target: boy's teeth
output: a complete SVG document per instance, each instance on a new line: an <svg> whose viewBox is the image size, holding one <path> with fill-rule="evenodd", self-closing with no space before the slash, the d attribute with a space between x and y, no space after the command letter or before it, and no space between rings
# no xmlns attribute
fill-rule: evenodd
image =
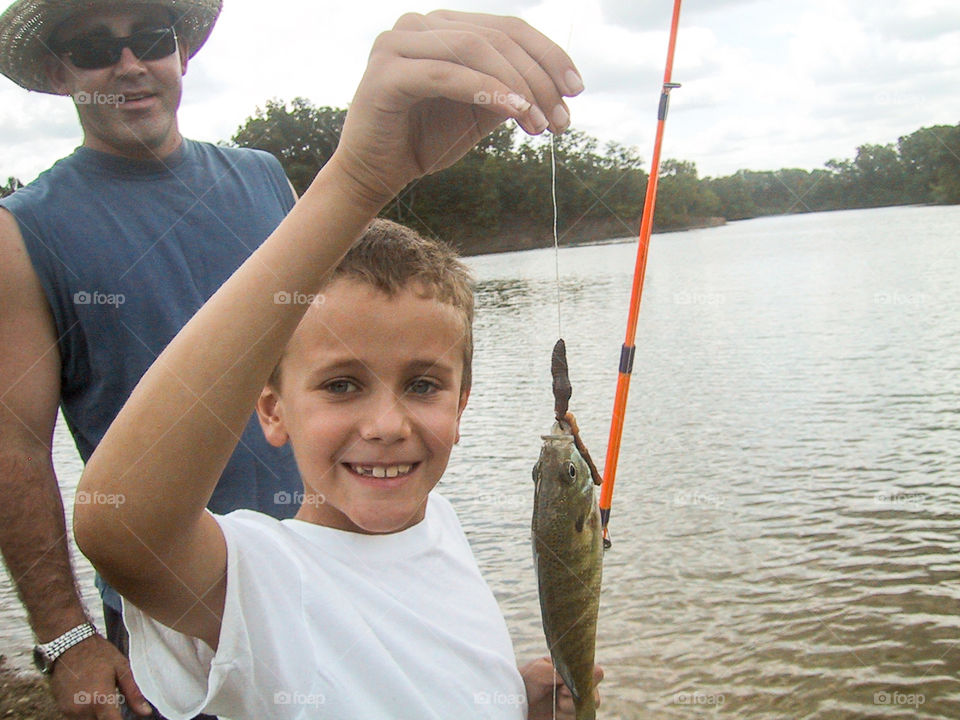
<svg viewBox="0 0 960 720"><path fill-rule="evenodd" d="M393 478L407 473L411 470L412 466L407 463L402 465L384 466L380 465L376 466L370 466L352 465L353 470L361 475L372 476L378 478Z"/></svg>

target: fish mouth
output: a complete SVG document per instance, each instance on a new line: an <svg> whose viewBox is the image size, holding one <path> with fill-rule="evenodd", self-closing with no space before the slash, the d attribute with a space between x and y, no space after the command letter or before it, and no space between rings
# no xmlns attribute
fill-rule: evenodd
<svg viewBox="0 0 960 720"><path fill-rule="evenodd" d="M563 434L557 434L541 435L541 440L572 440L574 435L565 433Z"/></svg>
<svg viewBox="0 0 960 720"><path fill-rule="evenodd" d="M389 479L408 476L419 464L419 462L409 463L397 463L393 464L379 463L348 463L342 463L354 474L366 478Z"/></svg>

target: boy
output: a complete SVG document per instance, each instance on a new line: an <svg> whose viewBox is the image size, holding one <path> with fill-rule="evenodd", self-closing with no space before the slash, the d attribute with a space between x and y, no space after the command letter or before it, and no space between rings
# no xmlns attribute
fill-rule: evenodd
<svg viewBox="0 0 960 720"><path fill-rule="evenodd" d="M531 717L549 716L555 678L544 660L516 670L502 618L477 571L455 517L442 498L428 495L444 470L469 393L470 303L462 272L449 257L425 263L432 271L402 272L403 262L382 255L386 247L420 246L420 240L376 237L397 230L377 223L337 273L330 273L381 207L412 179L452 164L506 117L516 118L527 131L562 130L570 119L561 98L583 89L571 62L560 49L520 20L443 12L405 18L378 40L347 117L338 150L285 220L186 326L149 370L88 463L79 489L107 500L82 506L75 515L76 542L124 597L136 673L163 712L174 719L202 711L233 718L340 717L388 718L522 717L528 701ZM207 499L253 405L271 444L291 443L305 487L298 519L282 523L248 511L217 518L204 509ZM397 281L385 282L382 272L350 271L375 264ZM573 709L561 691L560 718Z"/></svg>

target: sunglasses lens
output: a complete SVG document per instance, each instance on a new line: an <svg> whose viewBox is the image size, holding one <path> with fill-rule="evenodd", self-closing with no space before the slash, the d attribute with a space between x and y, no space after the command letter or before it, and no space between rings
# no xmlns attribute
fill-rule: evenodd
<svg viewBox="0 0 960 720"><path fill-rule="evenodd" d="M102 39L90 39L74 43L68 49L71 60L76 67L83 69L98 69L108 67L119 61L122 49L114 40L106 38Z"/></svg>
<svg viewBox="0 0 960 720"><path fill-rule="evenodd" d="M139 32L129 38L129 48L137 58L145 60L155 60L167 57L176 51L176 38L172 29L167 28L158 30Z"/></svg>
<svg viewBox="0 0 960 720"><path fill-rule="evenodd" d="M77 40L67 45L65 49L74 65L81 69L100 69L112 66L120 61L123 48L128 46L138 59L147 60L155 60L167 57L175 52L177 48L175 32L170 28L138 32L127 38L88 38Z"/></svg>

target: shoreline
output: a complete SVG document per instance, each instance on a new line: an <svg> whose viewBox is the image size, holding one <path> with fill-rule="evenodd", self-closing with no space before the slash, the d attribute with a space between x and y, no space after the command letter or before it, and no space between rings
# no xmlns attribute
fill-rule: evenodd
<svg viewBox="0 0 960 720"><path fill-rule="evenodd" d="M510 230L502 230L491 233L468 234L456 238L453 243L463 257L504 253L552 247L554 243L553 235L540 224L513 223ZM617 218L583 221L569 229L559 232L559 243L561 247L573 247L594 245L632 238L639 236L640 218L625 222ZM655 229L653 234L661 234L724 226L728 221L724 217L697 217L682 226Z"/></svg>

